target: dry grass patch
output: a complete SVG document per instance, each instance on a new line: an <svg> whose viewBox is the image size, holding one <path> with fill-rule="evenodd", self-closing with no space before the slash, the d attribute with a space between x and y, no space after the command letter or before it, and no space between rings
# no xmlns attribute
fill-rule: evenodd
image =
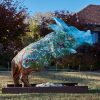
<svg viewBox="0 0 100 100"><path fill-rule="evenodd" d="M63 72L58 72L54 71L56 72L44 72L32 73L29 77L31 83L35 83L52 82L56 82L60 83L69 82L78 82L80 86L81 85L88 85L88 86L90 90L90 92L94 92L95 93L81 94L75 94L59 93L42 93L38 94L40 93L26 94L2 94L0 90L0 100L34 100L32 99L37 100L100 100L100 73L94 72L67 72L61 71ZM0 88L1 90L2 86L6 85L8 83L12 83L13 81L12 82L11 72L0 72Z"/></svg>

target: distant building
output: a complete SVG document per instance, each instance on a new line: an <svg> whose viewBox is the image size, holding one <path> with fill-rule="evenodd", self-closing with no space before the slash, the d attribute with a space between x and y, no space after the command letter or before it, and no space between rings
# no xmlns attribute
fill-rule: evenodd
<svg viewBox="0 0 100 100"><path fill-rule="evenodd" d="M76 18L75 19L80 25L84 25L85 26L84 30L86 30L90 29L93 36L93 39L94 43L98 43L99 42L100 44L100 5L90 5L88 6L77 13L74 15L77 15L72 18Z"/></svg>

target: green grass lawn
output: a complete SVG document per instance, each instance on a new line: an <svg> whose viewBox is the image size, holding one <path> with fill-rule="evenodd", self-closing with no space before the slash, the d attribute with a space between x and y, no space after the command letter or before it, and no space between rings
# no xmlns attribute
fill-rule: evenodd
<svg viewBox="0 0 100 100"><path fill-rule="evenodd" d="M91 93L83 94L76 94L60 93L40 93L24 94L2 94L1 89L2 87L6 86L7 83L12 83L12 81L11 72L0 72L0 100L100 100L100 73L96 72L66 72L62 71L56 72L57 71L53 72L44 72L32 73L29 77L31 83L35 83L52 82L56 83L69 82L78 82L80 86L81 84L82 86L87 85L89 88L89 92Z"/></svg>

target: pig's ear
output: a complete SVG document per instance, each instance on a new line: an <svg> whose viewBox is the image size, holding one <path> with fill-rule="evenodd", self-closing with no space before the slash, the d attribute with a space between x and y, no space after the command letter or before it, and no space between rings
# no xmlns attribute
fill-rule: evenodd
<svg viewBox="0 0 100 100"><path fill-rule="evenodd" d="M84 35L85 44L86 43L90 45L93 45L93 35L92 35L90 30L87 30L87 31Z"/></svg>
<svg viewBox="0 0 100 100"><path fill-rule="evenodd" d="M62 20L58 18L54 17L53 16L53 20L57 23L56 24L62 28L63 30L67 30L69 26Z"/></svg>
<svg viewBox="0 0 100 100"><path fill-rule="evenodd" d="M91 33L91 31L89 30L86 31L89 33Z"/></svg>
<svg viewBox="0 0 100 100"><path fill-rule="evenodd" d="M49 27L47 28L49 28L56 32L61 31L63 29L61 27L55 24L51 24L47 26Z"/></svg>

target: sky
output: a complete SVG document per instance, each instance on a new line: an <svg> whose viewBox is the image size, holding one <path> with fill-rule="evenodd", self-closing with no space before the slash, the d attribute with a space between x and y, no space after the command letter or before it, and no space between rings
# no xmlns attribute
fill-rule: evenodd
<svg viewBox="0 0 100 100"><path fill-rule="evenodd" d="M86 7L87 5L92 4L100 5L100 0L20 0L25 7L27 7L30 14L31 15L32 15L36 12L40 12L44 13L49 11L62 10L67 10L71 12L77 12Z"/></svg>

